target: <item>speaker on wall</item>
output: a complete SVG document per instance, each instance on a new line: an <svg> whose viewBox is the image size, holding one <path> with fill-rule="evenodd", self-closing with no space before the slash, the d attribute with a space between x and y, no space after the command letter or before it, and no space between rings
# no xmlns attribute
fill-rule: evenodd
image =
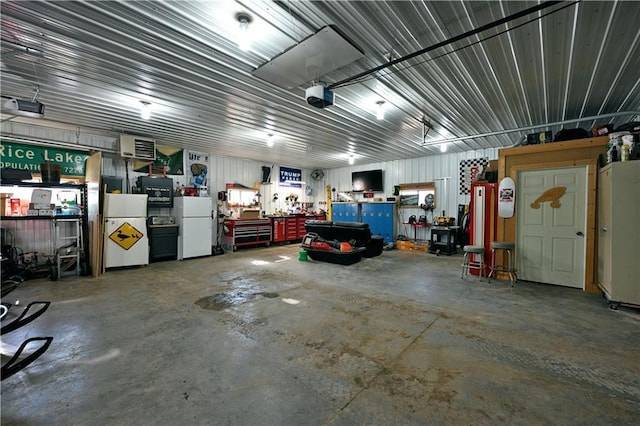
<svg viewBox="0 0 640 426"><path fill-rule="evenodd" d="M261 183L270 183L271 171L271 167L267 166L262 166L262 179Z"/></svg>

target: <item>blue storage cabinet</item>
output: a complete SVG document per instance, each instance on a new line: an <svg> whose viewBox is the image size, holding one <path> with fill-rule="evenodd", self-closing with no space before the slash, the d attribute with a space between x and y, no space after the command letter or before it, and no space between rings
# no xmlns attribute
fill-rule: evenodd
<svg viewBox="0 0 640 426"><path fill-rule="evenodd" d="M345 221L350 222L358 222L360 221L359 216L359 204L357 203L348 203L350 204L346 204L346 214Z"/></svg>
<svg viewBox="0 0 640 426"><path fill-rule="evenodd" d="M333 203L332 206L332 219L334 222L338 221L349 222L358 222L359 220L358 203Z"/></svg>
<svg viewBox="0 0 640 426"><path fill-rule="evenodd" d="M332 221L344 221L345 212L346 208L345 210L346 205L342 203L333 203L331 207L332 209Z"/></svg>
<svg viewBox="0 0 640 426"><path fill-rule="evenodd" d="M359 222L368 223L371 231L372 235L381 235L386 243L394 241L395 223L394 225L395 211L395 203L375 202L369 203L334 203L332 206L332 220L335 222L339 221L346 222Z"/></svg>
<svg viewBox="0 0 640 426"><path fill-rule="evenodd" d="M361 214L360 221L369 224L372 235L381 235L386 243L392 242L394 239L394 229L395 231L394 220L395 217L394 212L395 203L361 203Z"/></svg>

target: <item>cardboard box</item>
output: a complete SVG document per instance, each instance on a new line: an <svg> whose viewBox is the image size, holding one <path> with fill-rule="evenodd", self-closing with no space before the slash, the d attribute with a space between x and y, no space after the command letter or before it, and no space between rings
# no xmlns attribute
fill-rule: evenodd
<svg viewBox="0 0 640 426"><path fill-rule="evenodd" d="M18 198L11 198L10 201L10 215L20 215L21 209L21 200Z"/></svg>
<svg viewBox="0 0 640 426"><path fill-rule="evenodd" d="M1 194L0 195L0 215L4 216L8 216L11 214L10 203L10 198L11 198L13 194L11 193L3 193Z"/></svg>
<svg viewBox="0 0 640 426"><path fill-rule="evenodd" d="M498 176L498 160L490 160L488 164L484 167L482 172L478 176L478 181L482 181L493 182L493 183L497 182Z"/></svg>
<svg viewBox="0 0 640 426"><path fill-rule="evenodd" d="M51 190L43 189L33 189L31 197L31 202L33 203L44 204L50 204L51 199L52 195L52 191Z"/></svg>
<svg viewBox="0 0 640 426"><path fill-rule="evenodd" d="M498 160L490 160L483 170L484 173L489 172L493 172L498 170Z"/></svg>
<svg viewBox="0 0 640 426"><path fill-rule="evenodd" d="M240 215L240 219L258 219L260 216L260 211L258 210L243 210Z"/></svg>
<svg viewBox="0 0 640 426"><path fill-rule="evenodd" d="M54 210L50 209L39 209L41 210L36 210L40 213L37 215L42 216L53 216L54 214Z"/></svg>
<svg viewBox="0 0 640 426"><path fill-rule="evenodd" d="M398 240L396 243L398 249L402 251L406 251L421 252L428 253L428 242L424 241L408 241Z"/></svg>

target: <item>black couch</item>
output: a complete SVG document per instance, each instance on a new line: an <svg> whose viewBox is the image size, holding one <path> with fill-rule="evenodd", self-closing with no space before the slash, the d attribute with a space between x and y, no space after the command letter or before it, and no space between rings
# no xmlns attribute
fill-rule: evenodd
<svg viewBox="0 0 640 426"><path fill-rule="evenodd" d="M368 258L378 256L383 252L384 240L382 236L372 236L370 231L369 224L358 222L335 222L323 220L308 220L305 224L305 229L308 235L314 238L303 238L303 247L312 259L343 264L351 264L360 261L361 257ZM330 251L316 250L308 244L305 244L305 241L320 240L333 243L348 242L354 247L353 252L346 253L341 252L337 249Z"/></svg>

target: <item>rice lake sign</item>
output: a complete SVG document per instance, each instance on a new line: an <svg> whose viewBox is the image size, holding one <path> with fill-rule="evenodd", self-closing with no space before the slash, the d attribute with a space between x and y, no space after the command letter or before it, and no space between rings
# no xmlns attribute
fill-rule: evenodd
<svg viewBox="0 0 640 426"><path fill-rule="evenodd" d="M29 170L32 174L40 174L40 164L47 162L59 165L61 169L61 175L66 176L84 177L86 160L90 155L84 151L69 150L42 146L0 141L0 167Z"/></svg>

